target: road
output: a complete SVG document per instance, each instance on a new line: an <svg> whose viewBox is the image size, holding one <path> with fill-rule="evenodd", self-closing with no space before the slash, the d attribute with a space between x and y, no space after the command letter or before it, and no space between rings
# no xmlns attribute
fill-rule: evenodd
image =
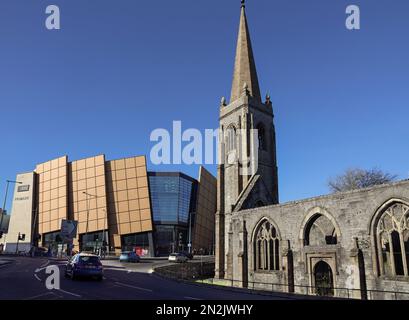
<svg viewBox="0 0 409 320"><path fill-rule="evenodd" d="M266 296L195 285L178 282L161 278L151 272L153 266L166 263L162 261L145 261L139 264L130 266L112 262L106 262L104 280L100 282L93 280L76 280L66 279L63 272L65 263L61 261L55 261L44 258L12 257L13 262L9 264L0 266L0 300L10 299L25 300L84 300L114 300L118 299L125 300L253 300L276 300L289 299L281 296ZM48 290L45 285L48 274L46 274L46 266L57 265L60 271L60 289Z"/></svg>

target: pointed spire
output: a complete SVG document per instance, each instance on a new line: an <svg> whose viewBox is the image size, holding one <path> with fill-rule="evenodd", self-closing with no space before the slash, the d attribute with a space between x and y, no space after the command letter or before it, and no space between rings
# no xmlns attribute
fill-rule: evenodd
<svg viewBox="0 0 409 320"><path fill-rule="evenodd" d="M251 96L261 99L259 84L252 48L246 15L245 10L245 0L241 0L241 12L240 23L237 46L234 71L232 88L230 101L232 102L238 99L242 94L245 82L248 86L248 91Z"/></svg>

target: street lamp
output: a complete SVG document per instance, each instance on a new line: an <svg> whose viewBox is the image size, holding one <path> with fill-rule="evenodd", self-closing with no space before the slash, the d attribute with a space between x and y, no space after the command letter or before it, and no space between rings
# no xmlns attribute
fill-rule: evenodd
<svg viewBox="0 0 409 320"><path fill-rule="evenodd" d="M189 241L188 245L189 249L188 248L189 253L192 253L192 215L197 213L195 212L191 212L189 216Z"/></svg>
<svg viewBox="0 0 409 320"><path fill-rule="evenodd" d="M8 193L9 185L11 183L18 184L22 184L22 182L9 180L6 180L6 190L4 199L3 208L2 207L3 211L0 220L0 228L2 228L4 212L6 211L6 205Z"/></svg>
<svg viewBox="0 0 409 320"><path fill-rule="evenodd" d="M87 196L86 200L87 208L87 212L86 227L85 238L87 237L88 233L88 228L89 212L89 196L92 197L97 197L84 191L83 194L85 194ZM82 247L84 247L84 239L82 242Z"/></svg>
<svg viewBox="0 0 409 320"><path fill-rule="evenodd" d="M87 214L86 227L86 231L85 236L89 235L88 234L88 230L89 212L89 197L99 198L99 196L91 194L88 193L84 191L83 194L85 194L87 197ZM105 240L105 230L106 220L104 217L104 227L103 234L102 245L104 244ZM103 210L106 214L106 210L104 209ZM83 246L84 243L82 243ZM85 241L81 241L83 242Z"/></svg>

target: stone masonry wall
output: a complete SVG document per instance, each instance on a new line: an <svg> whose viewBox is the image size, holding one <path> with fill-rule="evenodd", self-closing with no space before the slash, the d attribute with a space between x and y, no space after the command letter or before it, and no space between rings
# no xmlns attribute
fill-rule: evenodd
<svg viewBox="0 0 409 320"><path fill-rule="evenodd" d="M370 290L393 291L405 291L409 293L409 277L397 277L389 279L378 276L376 261L375 246L371 224L378 209L392 199L400 200L409 203L409 180L392 184L379 186L373 188L319 197L237 212L232 215L232 238L230 251L233 256L230 263L227 267L234 280L244 279L240 265L244 250L247 255L247 267L248 287L254 286L253 282L259 282L268 283L267 287L276 290L288 291L288 278L287 253L291 251L293 260L294 292L305 293L309 289L300 286L313 286L311 273L313 262L320 259L328 262L333 270L334 288L346 288L335 290L335 296L362 298L359 289L364 285L368 288L368 299L392 299L397 296L392 293L377 293ZM280 244L280 255L281 267L280 271L262 272L254 270L253 243L253 235L258 225L265 217L276 227L281 239ZM304 246L304 230L308 219L317 213L325 215L332 221L337 231L338 237L337 245L313 246ZM357 252L358 248L362 252L365 278L359 275ZM243 225L245 221L247 248L243 245ZM399 296L400 299L409 299L409 295Z"/></svg>

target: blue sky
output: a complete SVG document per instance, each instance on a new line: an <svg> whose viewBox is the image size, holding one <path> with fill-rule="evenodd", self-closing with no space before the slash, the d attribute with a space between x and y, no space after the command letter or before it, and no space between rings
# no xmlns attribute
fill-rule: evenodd
<svg viewBox="0 0 409 320"><path fill-rule="evenodd" d="M146 1L124 0L111 1L56 0L50 1L0 0L0 120L2 127L0 170L0 199L2 199L6 179L14 179L16 173L33 170L36 164L67 154L73 160L104 153L110 159L149 153L153 144L149 140L150 132L157 128L171 128L173 120L181 120L184 129L195 128L201 130L218 127L218 109L220 98L230 94L240 7L240 0L175 1L155 0ZM349 0L253 0L247 0L247 11L262 93L270 92L274 106L277 135L281 202L329 193L326 185L327 179L350 167L379 167L404 179L409 177L408 119L409 111L409 43L407 37L409 29L409 2L405 0ZM44 27L45 9L50 4L60 5L62 30L50 31ZM361 7L361 31L350 32L345 27L345 9L350 3ZM198 166L154 166L150 164L148 169L180 171L197 177ZM207 166L215 174L215 166Z"/></svg>

